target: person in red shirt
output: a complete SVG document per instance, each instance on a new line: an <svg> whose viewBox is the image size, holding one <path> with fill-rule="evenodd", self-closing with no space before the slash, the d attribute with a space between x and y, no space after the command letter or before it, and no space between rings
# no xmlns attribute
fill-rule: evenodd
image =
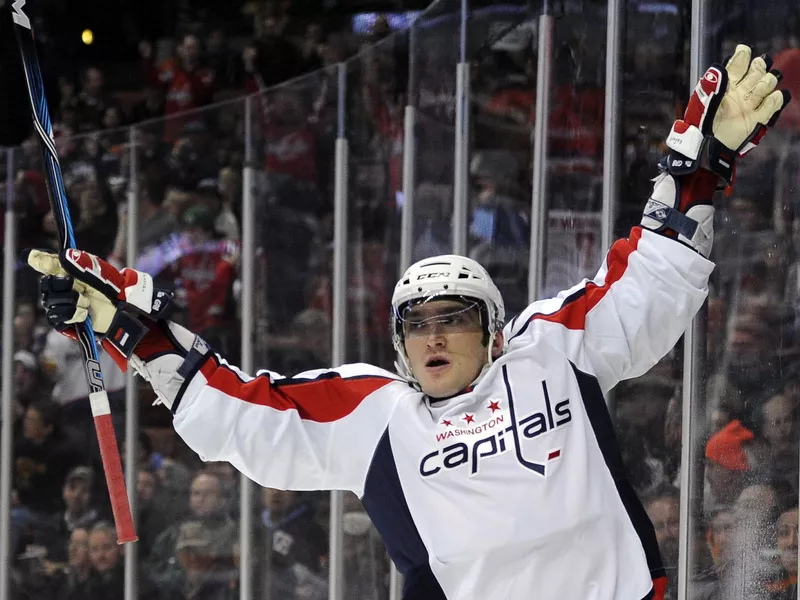
<svg viewBox="0 0 800 600"><path fill-rule="evenodd" d="M145 77L150 87L162 90L165 95L164 115L171 118L166 121L164 138L169 141L174 141L181 133L187 121L200 115L176 117L171 115L203 106L211 102L216 85L213 71L202 65L200 60L201 48L200 42L194 34L185 34L176 50L176 57L168 60L160 65L156 65L151 44L145 41L140 44L139 50L144 62Z"/></svg>
<svg viewBox="0 0 800 600"><path fill-rule="evenodd" d="M226 327L230 325L233 317L231 299L236 272L235 263L237 251L234 243L216 239L214 228L215 214L208 206L196 205L186 210L182 219L185 229L186 240L190 250L181 257L173 267L173 273L176 278L176 296L184 307L186 325L204 332L211 344L224 348Z"/></svg>
<svg viewBox="0 0 800 600"><path fill-rule="evenodd" d="M274 93L269 104L268 120L265 125L266 156L265 160L267 172L273 175L278 174L288 176L295 181L317 185L318 176L317 167L317 133L307 121L306 114L307 103L299 91L290 89L283 89Z"/></svg>

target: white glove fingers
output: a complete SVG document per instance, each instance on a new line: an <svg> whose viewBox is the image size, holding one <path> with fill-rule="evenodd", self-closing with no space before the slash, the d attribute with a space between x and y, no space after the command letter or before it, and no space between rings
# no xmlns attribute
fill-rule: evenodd
<svg viewBox="0 0 800 600"><path fill-rule="evenodd" d="M742 81L740 82L739 87L748 95L756 86L763 76L767 73L768 69L767 63L765 61L762 57L757 57L751 62L749 70Z"/></svg>
<svg viewBox="0 0 800 600"><path fill-rule="evenodd" d="M726 65L726 69L728 73L731 84L736 84L744 78L748 71L750 64L752 52L749 46L738 44L733 55Z"/></svg>
<svg viewBox="0 0 800 600"><path fill-rule="evenodd" d="M778 84L778 78L772 73L766 73L756 84L752 91L748 93L745 97L748 107L754 110L760 106L765 98L771 94L776 88Z"/></svg>
<svg viewBox="0 0 800 600"><path fill-rule="evenodd" d="M28 265L43 275L51 275L61 277L68 277L67 272L62 268L57 255L51 253L38 250L31 250L27 257Z"/></svg>
<svg viewBox="0 0 800 600"><path fill-rule="evenodd" d="M765 98L759 107L755 109L755 116L758 122L764 125L768 125L773 116L776 113L783 108L785 100L783 92L779 90L775 90Z"/></svg>

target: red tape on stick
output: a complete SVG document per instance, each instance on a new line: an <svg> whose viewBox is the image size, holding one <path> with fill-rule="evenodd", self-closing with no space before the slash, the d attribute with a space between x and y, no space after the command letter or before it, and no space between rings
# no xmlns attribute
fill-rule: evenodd
<svg viewBox="0 0 800 600"><path fill-rule="evenodd" d="M133 542L137 540L133 520L131 513L114 429L107 395L105 391L90 394L90 401L110 498L112 509L117 531L118 544Z"/></svg>

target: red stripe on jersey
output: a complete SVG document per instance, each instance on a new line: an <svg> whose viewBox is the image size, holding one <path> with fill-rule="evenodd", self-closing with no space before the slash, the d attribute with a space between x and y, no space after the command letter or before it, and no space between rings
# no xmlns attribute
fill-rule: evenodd
<svg viewBox="0 0 800 600"><path fill-rule="evenodd" d="M612 245L607 257L608 268L604 284L599 286L593 282L588 282L584 288L583 293L568 301L557 311L549 315L537 314L533 315L530 320L541 320L559 323L570 329L577 330L584 329L586 316L605 296L613 284L621 278L627 268L630 255L635 251L642 234L641 227L634 227L628 240L619 240Z"/></svg>
<svg viewBox="0 0 800 600"><path fill-rule="evenodd" d="M208 385L230 396L249 403L265 406L281 411L296 410L302 419L322 423L332 422L343 418L352 413L367 396L395 380L373 376L344 378L333 372L329 375L310 380L279 380L279 385L272 384L268 375L262 375L244 383L235 372L224 365L217 365L213 359L203 365L201 371L208 381Z"/></svg>
<svg viewBox="0 0 800 600"><path fill-rule="evenodd" d="M652 600L664 600L666 592L668 581L666 577L662 576L655 579L653 579L653 593Z"/></svg>

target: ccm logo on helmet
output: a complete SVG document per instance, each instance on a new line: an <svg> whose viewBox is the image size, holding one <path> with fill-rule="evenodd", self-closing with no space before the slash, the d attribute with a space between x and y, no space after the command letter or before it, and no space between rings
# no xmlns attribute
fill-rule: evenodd
<svg viewBox="0 0 800 600"><path fill-rule="evenodd" d="M449 277L450 273L424 273L417 276L417 280L428 279L432 279L444 277Z"/></svg>
<svg viewBox="0 0 800 600"><path fill-rule="evenodd" d="M513 407L513 402L509 398L511 425L493 434L474 441L470 444L459 442L425 455L420 462L419 471L422 477L434 476L443 469L448 470L454 469L466 464L470 465L470 477L478 475L480 460L502 454L513 447L518 462L526 468L544 477L547 465L525 459L522 452L521 437L525 439L534 439L550 431L564 427L572 420L569 398L552 405L547 390L546 384L543 380L545 412L535 412L517 421ZM560 452L550 458L560 457Z"/></svg>

